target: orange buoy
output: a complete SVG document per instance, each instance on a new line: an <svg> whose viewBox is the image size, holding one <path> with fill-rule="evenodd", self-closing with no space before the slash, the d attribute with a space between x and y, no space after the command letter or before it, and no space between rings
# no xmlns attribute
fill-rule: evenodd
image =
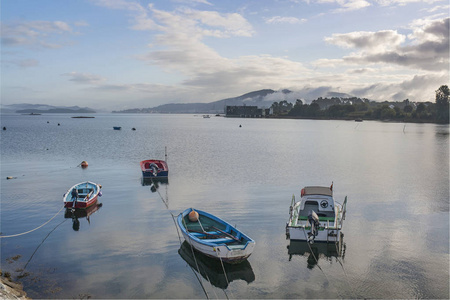
<svg viewBox="0 0 450 300"><path fill-rule="evenodd" d="M88 167L88 165L87 161L82 161L80 165L81 165L82 168L84 168Z"/></svg>
<svg viewBox="0 0 450 300"><path fill-rule="evenodd" d="M199 218L199 214L194 210L192 210L189 214L188 216L190 221L193 222L197 222Z"/></svg>

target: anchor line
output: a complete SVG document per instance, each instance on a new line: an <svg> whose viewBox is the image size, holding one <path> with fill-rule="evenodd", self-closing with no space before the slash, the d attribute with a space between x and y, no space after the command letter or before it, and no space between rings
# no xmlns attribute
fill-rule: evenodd
<svg viewBox="0 0 450 300"><path fill-rule="evenodd" d="M168 209L168 205L164 199L159 191L159 190L157 187L156 190L158 193L158 194L165 205L166 207L166 209ZM155 185L155 181L154 183L153 178L150 178L151 181L153 185Z"/></svg>
<svg viewBox="0 0 450 300"><path fill-rule="evenodd" d="M356 297L356 293L351 284L349 278L345 269L342 261L339 256L340 254L339 250L338 249L337 243L335 243L336 249L336 250L338 254L337 260L341 266L343 271L348 285L352 291L352 292L355 297L353 298L357 299L359 297Z"/></svg>
<svg viewBox="0 0 450 300"><path fill-rule="evenodd" d="M324 271L319 265L318 260L315 255L311 247L309 242L308 241L305 228L303 226L303 231L306 239L307 241L308 246L312 255L316 262L316 264L323 274L328 282L330 283L330 281ZM343 298L339 293L338 289L337 288L337 293L339 297L339 298L343 299Z"/></svg>
<svg viewBox="0 0 450 300"><path fill-rule="evenodd" d="M196 257L195 256L194 250L192 244L190 236L188 234L189 240L189 245L190 243L191 250L195 263L197 270L199 270L199 268ZM202 280L200 283L202 288L204 291L207 298L209 299L209 297L203 285L203 284ZM186 228L187 230L187 226L184 220L184 218L182 218L184 225Z"/></svg>
<svg viewBox="0 0 450 300"><path fill-rule="evenodd" d="M60 213L63 208L64 210L64 205L54 216L47 221L41 225L33 229L26 232L21 233L12 235L4 236L0 236L0 238L6 238L15 237L27 234L32 232L38 229L39 229L47 224L52 220Z"/></svg>
<svg viewBox="0 0 450 300"><path fill-rule="evenodd" d="M20 275L19 276L23 275L24 272L27 266L31 261L33 257L40 247L53 231L62 224L68 220L66 219L64 219L64 220L55 226L47 235L38 246L30 257L26 264L25 265Z"/></svg>

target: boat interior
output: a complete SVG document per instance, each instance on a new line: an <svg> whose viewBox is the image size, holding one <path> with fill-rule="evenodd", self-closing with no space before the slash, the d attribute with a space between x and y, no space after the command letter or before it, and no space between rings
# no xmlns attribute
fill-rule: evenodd
<svg viewBox="0 0 450 300"><path fill-rule="evenodd" d="M183 219L183 224L189 233L205 242L218 243L226 243L228 247L235 245L235 246L242 245L246 244L248 240L239 232L237 232L230 227L225 224L216 221L206 216L202 215L199 216L199 221L195 222L190 221L187 215Z"/></svg>

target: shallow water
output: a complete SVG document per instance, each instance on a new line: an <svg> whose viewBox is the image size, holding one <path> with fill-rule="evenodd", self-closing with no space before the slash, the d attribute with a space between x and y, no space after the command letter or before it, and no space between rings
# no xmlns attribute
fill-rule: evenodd
<svg viewBox="0 0 450 300"><path fill-rule="evenodd" d="M55 217L42 228L21 236L1 239L1 269L21 278L29 297L37 298L222 298L449 298L449 128L444 125L335 121L209 118L191 115L132 115L96 114L94 119L74 119L63 114L34 116L18 115L1 115L1 126L8 129L1 131L1 231L4 236L28 231ZM178 234L173 218L189 206L215 214L235 225L256 241L255 251L244 266L226 268L227 278L215 261L198 257L200 272L196 271ZM334 181L334 196L339 203L348 198L343 244L336 249L317 244L311 249L303 244L290 245L284 234L292 195L298 196L304 185L329 185ZM102 206L88 217L80 217L79 231L74 231L72 218L63 218L62 196L71 185L88 179L103 185ZM160 185L156 192L152 192L150 186L141 184L140 160L153 158L164 159L164 147L168 153L169 183ZM89 162L88 169L77 167L83 159ZM113 131L113 126L123 126L121 131ZM7 176L17 177L7 181Z"/></svg>

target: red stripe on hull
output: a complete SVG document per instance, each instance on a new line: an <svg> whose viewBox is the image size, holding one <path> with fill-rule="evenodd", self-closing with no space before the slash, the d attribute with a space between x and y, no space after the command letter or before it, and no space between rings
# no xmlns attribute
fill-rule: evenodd
<svg viewBox="0 0 450 300"><path fill-rule="evenodd" d="M77 201L76 204L75 208L87 208L91 206L97 201L98 197L98 195L94 197L87 202L81 201ZM70 208L73 207L73 202L65 202L65 207L68 208L66 207Z"/></svg>

